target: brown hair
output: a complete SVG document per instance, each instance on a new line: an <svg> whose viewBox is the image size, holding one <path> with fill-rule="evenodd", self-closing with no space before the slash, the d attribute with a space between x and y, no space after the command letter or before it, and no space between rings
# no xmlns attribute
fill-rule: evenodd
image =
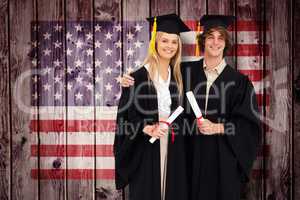
<svg viewBox="0 0 300 200"><path fill-rule="evenodd" d="M218 31L225 40L225 47L223 55L224 56L231 50L232 46L232 44L230 36L228 32L224 27L218 26L216 27L214 27L208 30L202 34L200 34L197 36L197 40L200 50L200 51L204 52L205 46L205 40L209 34L210 35L212 32L217 31Z"/></svg>

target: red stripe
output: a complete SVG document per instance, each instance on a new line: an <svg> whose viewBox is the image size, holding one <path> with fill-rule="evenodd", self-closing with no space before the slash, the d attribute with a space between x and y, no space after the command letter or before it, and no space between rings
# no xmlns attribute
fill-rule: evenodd
<svg viewBox="0 0 300 200"><path fill-rule="evenodd" d="M258 106L263 106L264 95L262 94L256 94L256 95ZM264 106L269 106L270 104L270 95L266 94L266 105Z"/></svg>
<svg viewBox="0 0 300 200"><path fill-rule="evenodd" d="M56 156L60 157L64 156L73 157L78 157L76 156L85 157L97 156L112 157L113 155L113 146L111 145L40 145L39 148L40 148L39 155L42 156L48 156L52 157ZM38 145L31 145L31 156L38 156ZM96 155L94 152L94 148L96 148Z"/></svg>
<svg viewBox="0 0 300 200"><path fill-rule="evenodd" d="M249 20L238 20L236 25L237 29L235 30L240 31L262 31L263 29L263 25L261 21ZM185 23L191 30L196 31L197 31L197 25L198 21L196 20L186 20ZM269 31L269 26L267 23L266 28L266 30ZM233 30L232 27L228 27L229 31L231 31ZM203 26L202 28L201 26L201 32L202 30Z"/></svg>
<svg viewBox="0 0 300 200"><path fill-rule="evenodd" d="M267 71L264 77L263 71L262 69L251 69L249 70L239 70L242 74L247 75L251 81L262 81L263 79L264 78L269 74L269 71Z"/></svg>
<svg viewBox="0 0 300 200"><path fill-rule="evenodd" d="M115 120L95 120L97 121L91 120L66 120L68 121L62 120L31 120L30 126L30 130L34 132L87 132L93 132L94 130L94 124L95 126L95 131L104 131L111 132L115 131ZM67 121L67 126L66 124Z"/></svg>
<svg viewBox="0 0 300 200"><path fill-rule="evenodd" d="M255 44L238 44L237 47L237 56L262 56L263 54L263 50L261 45ZM195 55L195 51L196 45L194 44L183 44L183 48L182 53L183 51L183 56L193 56ZM235 47L231 48L233 49L232 51L228 52L228 56L235 56ZM269 45L266 45L266 56L269 56Z"/></svg>
<svg viewBox="0 0 300 200"><path fill-rule="evenodd" d="M61 169L39 169L41 170L36 169L32 169L31 172L31 177L34 179L42 179L46 180L57 179L66 179L64 178L71 179L88 179L86 180L94 179L94 173L96 173L96 179L105 179L109 180L114 179L115 175L115 171L112 169L97 169L96 171L92 169L67 169L69 170Z"/></svg>

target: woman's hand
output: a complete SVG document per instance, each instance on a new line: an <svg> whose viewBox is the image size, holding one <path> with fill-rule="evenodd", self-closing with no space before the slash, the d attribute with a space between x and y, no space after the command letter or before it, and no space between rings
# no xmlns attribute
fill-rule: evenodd
<svg viewBox="0 0 300 200"><path fill-rule="evenodd" d="M161 123L161 124L150 125L146 125L143 130L143 132L152 137L159 138L163 136L168 133L168 126L165 126L167 125Z"/></svg>
<svg viewBox="0 0 300 200"><path fill-rule="evenodd" d="M224 125L221 123L214 123L207 119L205 119L201 122L197 121L197 124L200 132L205 135L209 135L222 134L224 133Z"/></svg>
<svg viewBox="0 0 300 200"><path fill-rule="evenodd" d="M122 87L129 87L133 85L134 85L134 78L128 74L124 74L121 79L121 83L120 83Z"/></svg>

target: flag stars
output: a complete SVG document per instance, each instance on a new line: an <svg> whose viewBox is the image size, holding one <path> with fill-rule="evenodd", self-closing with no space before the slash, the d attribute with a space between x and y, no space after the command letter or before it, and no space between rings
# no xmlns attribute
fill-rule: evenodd
<svg viewBox="0 0 300 200"><path fill-rule="evenodd" d="M36 100L38 99L38 95L37 92L36 92L32 94L33 99Z"/></svg>
<svg viewBox="0 0 300 200"><path fill-rule="evenodd" d="M54 94L55 101L56 100L61 100L62 95L61 94L57 92L57 93Z"/></svg>
<svg viewBox="0 0 300 200"><path fill-rule="evenodd" d="M86 69L86 73L89 75L92 75L93 73L93 68L90 66L89 65Z"/></svg>
<svg viewBox="0 0 300 200"><path fill-rule="evenodd" d="M75 66L77 67L81 67L83 63L83 61L82 61L78 59L78 60L75 61Z"/></svg>
<svg viewBox="0 0 300 200"><path fill-rule="evenodd" d="M135 48L140 48L141 47L143 43L141 43L138 39L134 44Z"/></svg>
<svg viewBox="0 0 300 200"><path fill-rule="evenodd" d="M75 28L77 32L78 32L82 31L83 27L79 24L75 25Z"/></svg>
<svg viewBox="0 0 300 200"><path fill-rule="evenodd" d="M73 70L71 67L68 67L67 69L67 73L70 74L72 74Z"/></svg>
<svg viewBox="0 0 300 200"><path fill-rule="evenodd" d="M44 85L43 86L44 91L50 91L51 87L51 85L47 83Z"/></svg>
<svg viewBox="0 0 300 200"><path fill-rule="evenodd" d="M72 56L72 53L74 51L69 48L67 48L66 53L68 56Z"/></svg>
<svg viewBox="0 0 300 200"><path fill-rule="evenodd" d="M112 89L112 85L109 83L108 82L105 86L105 90L107 91L111 91Z"/></svg>
<svg viewBox="0 0 300 200"><path fill-rule="evenodd" d="M67 90L70 91L72 90L73 85L71 83L67 83Z"/></svg>
<svg viewBox="0 0 300 200"><path fill-rule="evenodd" d="M100 100L102 96L100 93L96 93L95 95L95 99L98 100Z"/></svg>
<svg viewBox="0 0 300 200"><path fill-rule="evenodd" d="M90 31L87 35L86 33L86 39L88 40L92 40L93 39L93 35Z"/></svg>
<svg viewBox="0 0 300 200"><path fill-rule="evenodd" d="M57 83L59 83L61 81L61 77L57 76L54 77L54 82Z"/></svg>
<svg viewBox="0 0 300 200"><path fill-rule="evenodd" d="M133 68L132 67L128 67L126 70L126 74L127 72L128 74L132 72L133 72Z"/></svg>
<svg viewBox="0 0 300 200"><path fill-rule="evenodd" d="M100 68L102 64L102 61L98 59L95 61L95 67L99 67Z"/></svg>
<svg viewBox="0 0 300 200"><path fill-rule="evenodd" d="M134 62L135 66L136 67L142 66L140 65L142 64L140 60L137 60Z"/></svg>
<svg viewBox="0 0 300 200"><path fill-rule="evenodd" d="M133 35L130 31L128 34L127 32L127 40L132 40L134 36L134 33Z"/></svg>
<svg viewBox="0 0 300 200"><path fill-rule="evenodd" d="M97 83L101 83L101 82L103 79L99 76L97 75L95 78L95 82Z"/></svg>
<svg viewBox="0 0 300 200"><path fill-rule="evenodd" d="M126 51L127 53L128 58L129 56L133 56L134 50L131 48L130 48Z"/></svg>
<svg viewBox="0 0 300 200"><path fill-rule="evenodd" d="M54 42L54 47L57 48L61 48L62 44L63 43L57 40L58 41Z"/></svg>
<svg viewBox="0 0 300 200"><path fill-rule="evenodd" d="M72 34L69 32L67 32L66 37L67 40L71 40L72 38Z"/></svg>
<svg viewBox="0 0 300 200"><path fill-rule="evenodd" d="M43 75L49 74L51 70L51 67L50 69L47 65L43 70Z"/></svg>
<svg viewBox="0 0 300 200"><path fill-rule="evenodd" d="M135 28L135 32L140 32L142 28L143 27L138 24L136 24Z"/></svg>
<svg viewBox="0 0 300 200"><path fill-rule="evenodd" d="M107 41L108 39L111 40L112 38L112 34L109 32L108 31L106 35L105 33L105 37Z"/></svg>
<svg viewBox="0 0 300 200"><path fill-rule="evenodd" d="M57 23L54 27L55 31L59 31L58 32L62 31L62 26L58 24Z"/></svg>
<svg viewBox="0 0 300 200"><path fill-rule="evenodd" d="M123 27L119 24L114 27L117 32L121 32L122 28Z"/></svg>
<svg viewBox="0 0 300 200"><path fill-rule="evenodd" d="M63 63L58 59L53 62L53 63L55 67L58 67Z"/></svg>
<svg viewBox="0 0 300 200"><path fill-rule="evenodd" d="M95 43L95 48L100 48L102 43L101 42L97 40Z"/></svg>
<svg viewBox="0 0 300 200"><path fill-rule="evenodd" d="M81 102L83 95L79 92L75 94L75 98L76 100L80 100Z"/></svg>
<svg viewBox="0 0 300 200"><path fill-rule="evenodd" d="M87 56L93 56L93 50L89 48L89 49L86 50Z"/></svg>
<svg viewBox="0 0 300 200"><path fill-rule="evenodd" d="M95 32L101 32L101 28L102 28L98 23L95 27Z"/></svg>
<svg viewBox="0 0 300 200"><path fill-rule="evenodd" d="M116 61L115 62L117 66L117 67L121 67L122 65L122 61L120 60Z"/></svg>
<svg viewBox="0 0 300 200"><path fill-rule="evenodd" d="M44 35L43 33L44 39L45 40L49 40L51 36L51 33L50 35L47 31Z"/></svg>
<svg viewBox="0 0 300 200"><path fill-rule="evenodd" d="M77 83L82 84L83 78L79 76L76 78L76 82L79 82Z"/></svg>
<svg viewBox="0 0 300 200"><path fill-rule="evenodd" d="M93 89L93 84L89 83L86 85L87 90L92 91Z"/></svg>
<svg viewBox="0 0 300 200"><path fill-rule="evenodd" d="M119 76L114 79L117 81L117 83L121 83L122 77L120 74Z"/></svg>
<svg viewBox="0 0 300 200"><path fill-rule="evenodd" d="M47 48L48 49L43 50L44 57L45 56L50 56L51 50Z"/></svg>
<svg viewBox="0 0 300 200"><path fill-rule="evenodd" d="M122 47L122 43L119 39L118 41L113 44L117 47L115 48L121 48Z"/></svg>
<svg viewBox="0 0 300 200"><path fill-rule="evenodd" d="M109 48L105 50L106 57L107 56L109 55L110 57L112 54L112 50Z"/></svg>
<svg viewBox="0 0 300 200"><path fill-rule="evenodd" d="M77 48L81 49L83 45L83 42L80 40L79 40L75 43L76 47Z"/></svg>
<svg viewBox="0 0 300 200"><path fill-rule="evenodd" d="M112 68L111 67L107 67L105 70L106 75L107 74L111 74L112 72Z"/></svg>

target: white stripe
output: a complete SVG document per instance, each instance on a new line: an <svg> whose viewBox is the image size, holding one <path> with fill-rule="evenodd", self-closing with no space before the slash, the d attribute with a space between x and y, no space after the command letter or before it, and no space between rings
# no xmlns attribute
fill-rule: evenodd
<svg viewBox="0 0 300 200"><path fill-rule="evenodd" d="M42 120L53 119L53 120L58 119L66 119L66 113L68 114L68 120L94 120L94 114L96 114L96 120L103 120L116 119L117 110L116 106L111 107L99 106L95 107L91 106L86 106L82 107L78 106L68 106L66 111L66 107L62 106L63 107L55 106L42 106L37 109L37 107L32 107L31 111L32 117L32 119L38 119ZM38 112L39 116L37 114Z"/></svg>
<svg viewBox="0 0 300 200"><path fill-rule="evenodd" d="M63 157L62 158L52 157L40 157L40 169L55 169L52 164L56 161L61 163L61 165L59 169L66 169L66 162L68 162L68 169L94 169L95 167L94 165L95 157L68 157L67 159ZM114 163L114 158L112 157L96 157L96 169L113 169L115 168ZM38 162L38 158L36 157L31 157L31 162L32 169L36 168L36 163Z"/></svg>
<svg viewBox="0 0 300 200"><path fill-rule="evenodd" d="M66 134L67 133L61 133L57 134L56 132L40 132L40 144L55 145L61 144L66 144L66 136L67 138L67 144L70 145L77 145L75 144L82 145L87 145L94 144L94 138L96 134L96 144L99 145L112 145L114 142L114 136L115 136L114 132L96 132L95 134L90 132L70 132ZM32 143L30 144L37 144L37 133L34 133L31 135L32 139Z"/></svg>
<svg viewBox="0 0 300 200"><path fill-rule="evenodd" d="M252 83L254 87L254 89L257 95L258 94L263 94L263 90L264 88L266 89L270 88L270 83L271 82L267 81L264 83L260 81L253 81Z"/></svg>

